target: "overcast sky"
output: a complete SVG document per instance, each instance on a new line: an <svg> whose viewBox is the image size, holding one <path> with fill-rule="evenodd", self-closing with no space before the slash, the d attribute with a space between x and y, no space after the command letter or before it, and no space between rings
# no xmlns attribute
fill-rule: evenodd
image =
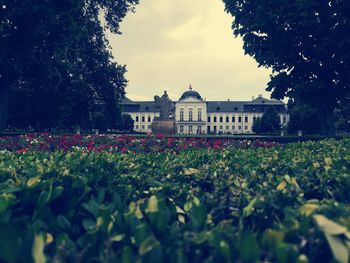
<svg viewBox="0 0 350 263"><path fill-rule="evenodd" d="M129 13L121 25L122 35L109 35L113 55L120 64L126 64L128 72L125 77L130 81L126 90L128 98L135 100L153 100L154 95L161 95L166 89L171 99L176 100L188 89L189 84L207 100L249 100L260 93L269 98L269 93L264 91L269 78L270 70L258 67L254 59L244 53L242 40L233 36L231 27L232 17L224 12L224 6L221 0L140 0L141 4L137 6L136 13Z"/></svg>

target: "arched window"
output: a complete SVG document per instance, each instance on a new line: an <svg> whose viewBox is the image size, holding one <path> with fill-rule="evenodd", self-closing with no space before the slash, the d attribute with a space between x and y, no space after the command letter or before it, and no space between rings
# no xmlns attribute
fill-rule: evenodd
<svg viewBox="0 0 350 263"><path fill-rule="evenodd" d="M193 110L191 109L189 109L189 121L193 121Z"/></svg>
<svg viewBox="0 0 350 263"><path fill-rule="evenodd" d="M184 121L184 112L181 108L180 113L180 121Z"/></svg>
<svg viewBox="0 0 350 263"><path fill-rule="evenodd" d="M202 121L202 111L200 108L198 111L198 121Z"/></svg>

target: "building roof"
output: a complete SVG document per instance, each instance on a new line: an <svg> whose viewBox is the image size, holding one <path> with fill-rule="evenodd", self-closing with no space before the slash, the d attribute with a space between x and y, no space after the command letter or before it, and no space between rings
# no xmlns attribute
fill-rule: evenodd
<svg viewBox="0 0 350 263"><path fill-rule="evenodd" d="M244 108L244 104L248 103L247 102L239 101L208 101L207 104L207 112L243 112Z"/></svg>
<svg viewBox="0 0 350 263"><path fill-rule="evenodd" d="M189 90L184 92L180 98L180 100L190 97L193 97L198 99L202 99L201 95L196 91L192 89L192 87L190 84Z"/></svg>
<svg viewBox="0 0 350 263"><path fill-rule="evenodd" d="M260 94L259 97L255 99L254 98L251 102L247 102L247 104L255 104L253 105L268 104L278 105L285 104L282 101L274 99L267 99L263 97Z"/></svg>

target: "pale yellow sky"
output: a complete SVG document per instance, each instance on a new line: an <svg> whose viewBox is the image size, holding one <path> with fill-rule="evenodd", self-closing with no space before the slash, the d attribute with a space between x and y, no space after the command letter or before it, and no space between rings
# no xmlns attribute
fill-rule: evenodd
<svg viewBox="0 0 350 263"><path fill-rule="evenodd" d="M224 12L224 6L221 0L141 0L134 14L130 13L121 24L122 35L108 35L113 54L120 64L126 64L128 72L125 77L130 81L126 90L128 98L135 100L153 100L154 95L161 95L166 89L171 99L176 100L188 89L189 84L207 100L249 100L260 93L269 98L270 94L264 91L269 78L270 70L258 67L254 59L244 53L242 40L233 36L231 27L232 17Z"/></svg>

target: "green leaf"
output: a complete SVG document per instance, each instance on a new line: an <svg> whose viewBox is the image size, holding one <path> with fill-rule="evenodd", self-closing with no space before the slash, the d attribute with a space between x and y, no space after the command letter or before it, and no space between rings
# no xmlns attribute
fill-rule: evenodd
<svg viewBox="0 0 350 263"><path fill-rule="evenodd" d="M247 217L252 214L253 210L254 210L254 206L255 206L258 200L258 199L256 196L254 199L250 201L250 202L243 210L243 216L246 217Z"/></svg>
<svg viewBox="0 0 350 263"><path fill-rule="evenodd" d="M13 226L11 224L7 223L0 223L0 261L11 262L16 262L16 260L19 250L19 236L17 232Z"/></svg>
<svg viewBox="0 0 350 263"><path fill-rule="evenodd" d="M159 212L158 211L158 201L156 196L151 196L148 200L146 211L146 212L151 213Z"/></svg>
<svg viewBox="0 0 350 263"><path fill-rule="evenodd" d="M256 262L260 257L260 251L259 246L254 235L251 233L243 233L243 235L240 241L239 248L240 257L241 257L244 262Z"/></svg>
<svg viewBox="0 0 350 263"><path fill-rule="evenodd" d="M159 242L153 237L148 237L147 239L143 241L139 249L139 254L142 256L154 249L158 247L159 246Z"/></svg>
<svg viewBox="0 0 350 263"><path fill-rule="evenodd" d="M4 193L0 195L0 214L4 213L8 208L10 206L15 202L16 198L16 196L12 194L10 194Z"/></svg>
<svg viewBox="0 0 350 263"><path fill-rule="evenodd" d="M46 258L44 254L44 250L45 242L43 236L40 234L36 235L35 235L33 243L32 251L32 255L35 263L44 263L46 262Z"/></svg>

